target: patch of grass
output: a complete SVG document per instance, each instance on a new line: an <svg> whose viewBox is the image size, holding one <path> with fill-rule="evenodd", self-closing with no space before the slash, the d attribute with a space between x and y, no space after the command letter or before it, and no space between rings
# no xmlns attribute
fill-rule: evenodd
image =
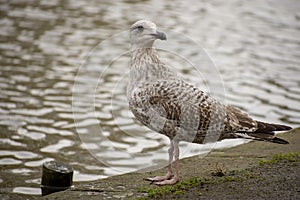
<svg viewBox="0 0 300 200"><path fill-rule="evenodd" d="M300 154L300 152L292 152L290 153L282 154L278 154L274 155L271 159L267 160L260 160L258 161L259 165L274 164L285 161L290 162L297 162L295 161L299 160Z"/></svg>
<svg viewBox="0 0 300 200"><path fill-rule="evenodd" d="M258 180L264 180L264 178L258 173L251 171L248 169L243 169L245 170L232 171L225 176L221 177L218 179L213 179L215 180L215 184L221 183L232 182L236 182L236 183L245 181L246 180L252 179L254 178Z"/></svg>
<svg viewBox="0 0 300 200"><path fill-rule="evenodd" d="M193 177L182 181L174 185L169 185L161 187L162 186L154 187L156 188L152 187L148 188L144 187L139 189L138 192L143 193L147 193L147 197L137 198L140 200L144 200L152 198L157 199L155 198L160 198L168 194L170 194L179 195L185 193L185 191L193 187L196 187L203 184L207 182L208 181L201 180L203 179L197 177Z"/></svg>
<svg viewBox="0 0 300 200"><path fill-rule="evenodd" d="M242 178L238 176L226 176L222 177L221 181L228 182L241 182L242 180Z"/></svg>

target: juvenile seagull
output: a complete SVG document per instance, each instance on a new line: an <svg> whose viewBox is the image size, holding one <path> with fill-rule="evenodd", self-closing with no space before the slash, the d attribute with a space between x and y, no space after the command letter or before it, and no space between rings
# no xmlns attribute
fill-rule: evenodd
<svg viewBox="0 0 300 200"><path fill-rule="evenodd" d="M142 124L155 131L168 136L170 140L168 173L164 176L159 176L145 179L153 182L158 185L165 185L174 184L179 181L179 141L186 141L201 144L204 142L215 141L230 138L244 138L272 142L282 144L288 144L288 142L274 136L274 131L280 131L289 130L292 128L284 125L266 123L254 120L245 113L232 106L221 104L205 93L193 85L184 81L173 72L170 67L160 60L153 45L156 39L167 40L166 34L157 30L155 24L149 21L141 20L135 23L130 27L131 59L130 78L127 90L127 96L129 103L129 107L133 114ZM174 156L175 174L172 173L172 166Z"/></svg>

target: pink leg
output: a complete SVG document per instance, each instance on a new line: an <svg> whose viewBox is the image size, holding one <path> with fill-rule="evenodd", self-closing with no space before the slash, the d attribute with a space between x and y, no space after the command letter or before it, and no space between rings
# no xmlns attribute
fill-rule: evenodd
<svg viewBox="0 0 300 200"><path fill-rule="evenodd" d="M174 150L174 145L172 140L170 143L171 145L169 149L168 150L169 156L168 167L168 171L166 175L164 176L158 176L151 178L146 178L145 180L153 182L159 182L170 179L173 175L172 174L172 166Z"/></svg>
<svg viewBox="0 0 300 200"><path fill-rule="evenodd" d="M174 143L175 160L175 176L174 176L170 179L162 180L164 181L155 182L156 185L172 185L178 182L179 180L179 145L177 141L175 142Z"/></svg>

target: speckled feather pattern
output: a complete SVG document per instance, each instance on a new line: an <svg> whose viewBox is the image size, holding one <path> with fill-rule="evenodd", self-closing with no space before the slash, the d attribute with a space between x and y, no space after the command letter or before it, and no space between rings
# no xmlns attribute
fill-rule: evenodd
<svg viewBox="0 0 300 200"><path fill-rule="evenodd" d="M129 103L129 108L137 119L143 124L151 129L167 136L172 140L185 141L197 143L203 143L205 138L214 141L230 138L244 137L245 138L256 139L256 135L247 133L255 133L258 129L258 122L250 118L247 114L232 106L223 105L193 85L184 81L164 63L160 60L154 48L143 48L132 51L129 86L128 84L127 95ZM268 136L261 140L267 140L273 138L272 132L269 132Z"/></svg>

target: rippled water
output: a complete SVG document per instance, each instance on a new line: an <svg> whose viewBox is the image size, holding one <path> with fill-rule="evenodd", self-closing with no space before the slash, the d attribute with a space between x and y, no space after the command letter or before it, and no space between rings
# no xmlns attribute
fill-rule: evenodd
<svg viewBox="0 0 300 200"><path fill-rule="evenodd" d="M165 162L167 157L168 139L138 125L128 110L125 94L128 69L128 44L123 44L128 38L114 38L115 46L98 46L95 51L89 54L100 42L125 30L136 20L145 18L154 21L162 29L176 31L199 43L208 53L217 66L223 81L227 103L235 105L248 112L256 119L282 123L295 127L300 125L300 5L297 0L279 1L218 1L200 2L191 4L184 1L171 1L163 2L158 0L146 1L61 1L9 0L0 2L0 52L0 137L0 193L40 194L39 186L41 173L41 163L54 159L71 164L75 171L74 182L89 181L133 170L145 166ZM203 79L190 67L183 67L184 61L165 52L161 52L162 57L169 62L189 80L205 90L210 91L203 83ZM201 153L206 147L182 144L184 156ZM200 57L199 52L182 42L176 52L188 51L190 59ZM219 148L244 143L241 140L231 140L218 143ZM112 62L107 55L117 53L122 50L123 54ZM209 91L214 94L218 97L218 92ZM173 41L171 37L167 42Z"/></svg>

